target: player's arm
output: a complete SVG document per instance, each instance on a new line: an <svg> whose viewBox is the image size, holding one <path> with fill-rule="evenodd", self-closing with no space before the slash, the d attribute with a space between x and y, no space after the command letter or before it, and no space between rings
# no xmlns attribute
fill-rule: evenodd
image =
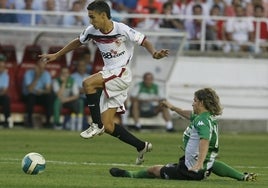
<svg viewBox="0 0 268 188"><path fill-rule="evenodd" d="M202 169L203 169L203 164L205 160L206 156L208 152L209 144L209 140L205 139L200 139L199 146L199 152L198 159L195 165L190 169L188 170L192 171L195 171L196 172Z"/></svg>
<svg viewBox="0 0 268 188"><path fill-rule="evenodd" d="M169 52L169 50L165 49L164 49L157 51L149 40L145 39L142 44L142 46L146 48L147 51L151 54L154 59L160 59L164 57L168 56Z"/></svg>
<svg viewBox="0 0 268 188"><path fill-rule="evenodd" d="M57 52L52 54L43 54L38 56L42 59L40 60L44 61L46 63L48 63L55 60L59 57L77 48L82 45L82 44L79 39L78 37L77 39L75 39L68 43L67 45Z"/></svg>
<svg viewBox="0 0 268 188"><path fill-rule="evenodd" d="M189 120L191 116L192 112L191 110L184 110L178 107L173 106L172 104L165 100L161 101L160 105L170 109L170 110L175 112L180 115Z"/></svg>

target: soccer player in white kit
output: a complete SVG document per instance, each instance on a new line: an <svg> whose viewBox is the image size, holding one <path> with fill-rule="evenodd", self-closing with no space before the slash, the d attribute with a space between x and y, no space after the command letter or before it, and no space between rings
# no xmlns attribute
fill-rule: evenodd
<svg viewBox="0 0 268 188"><path fill-rule="evenodd" d="M145 35L137 31L122 23L119 23L111 20L110 7L103 1L94 1L87 6L91 25L84 30L80 35L80 37L73 40L60 50L53 54L46 54L40 55L41 59L47 63L55 60L62 55L81 46L89 41L93 41L99 49L103 58L104 64L103 70L86 78L83 82L83 87L85 91L89 108L91 113L92 123L87 130L83 131L80 135L84 138L91 138L96 135L101 135L104 131L109 134L120 139L122 141L135 147L138 152L138 156L136 160L136 164L142 164L144 160L144 154L147 152L152 150L152 143L141 141L129 132L122 126L114 123L114 117L117 112L125 112L124 103L127 97L128 89L132 80L131 70L128 66L132 58L135 44L142 46L151 54L154 59L159 59L168 56L169 51L165 49L157 51L151 43L151 42L146 39ZM104 90L99 98L98 89Z"/></svg>

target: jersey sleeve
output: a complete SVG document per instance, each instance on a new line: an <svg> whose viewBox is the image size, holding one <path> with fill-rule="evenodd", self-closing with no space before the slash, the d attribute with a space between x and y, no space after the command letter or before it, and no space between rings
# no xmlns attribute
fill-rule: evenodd
<svg viewBox="0 0 268 188"><path fill-rule="evenodd" d="M89 26L80 34L79 39L79 41L83 44L84 44L91 40L90 35L92 32L93 31L91 31L93 26Z"/></svg>
<svg viewBox="0 0 268 188"><path fill-rule="evenodd" d="M200 139L204 139L209 140L210 138L210 128L209 123L206 119L198 118L195 123L194 125L197 131L200 138Z"/></svg>
<svg viewBox="0 0 268 188"><path fill-rule="evenodd" d="M132 40L133 42L139 44L137 45L141 45L145 39L145 35L138 31L122 23L120 23L120 29L124 30L126 35L127 35L131 42Z"/></svg>

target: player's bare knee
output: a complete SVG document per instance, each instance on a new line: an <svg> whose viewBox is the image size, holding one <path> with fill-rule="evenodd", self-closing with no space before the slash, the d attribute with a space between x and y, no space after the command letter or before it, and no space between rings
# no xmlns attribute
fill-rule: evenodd
<svg viewBox="0 0 268 188"><path fill-rule="evenodd" d="M104 123L105 131L106 133L111 134L113 133L114 129L114 123Z"/></svg>
<svg viewBox="0 0 268 188"><path fill-rule="evenodd" d="M90 79L84 79L82 83L83 87L84 88L88 88L92 87L92 84Z"/></svg>
<svg viewBox="0 0 268 188"><path fill-rule="evenodd" d="M160 169L163 167L159 165L157 165L155 166L150 167L147 169L147 173L151 175L156 177L160 177Z"/></svg>

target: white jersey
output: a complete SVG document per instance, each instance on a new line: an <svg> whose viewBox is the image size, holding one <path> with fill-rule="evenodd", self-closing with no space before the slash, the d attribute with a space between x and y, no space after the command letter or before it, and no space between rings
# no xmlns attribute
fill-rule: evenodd
<svg viewBox="0 0 268 188"><path fill-rule="evenodd" d="M134 44L141 45L145 38L144 34L137 31L124 24L113 21L113 30L108 33L103 33L99 30L96 29L92 26L90 26L85 30L81 33L79 38L81 43L85 43L91 40L96 44L100 51L104 62L103 70L112 70L127 65L131 61L133 54L134 48Z"/></svg>
<svg viewBox="0 0 268 188"><path fill-rule="evenodd" d="M253 22L251 19L251 18L244 19L240 19L236 17L237 18L228 19L226 22L226 32L231 33L232 33L233 40L239 42L244 43L242 42L247 42L249 39L249 32L253 32L254 31L254 27Z"/></svg>

